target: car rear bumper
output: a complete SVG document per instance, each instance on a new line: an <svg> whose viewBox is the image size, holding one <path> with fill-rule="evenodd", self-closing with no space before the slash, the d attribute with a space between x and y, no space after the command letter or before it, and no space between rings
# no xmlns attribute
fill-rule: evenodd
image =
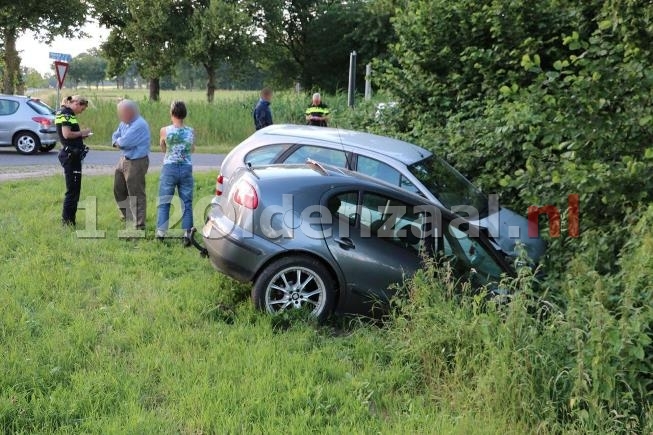
<svg viewBox="0 0 653 435"><path fill-rule="evenodd" d="M41 129L38 134L41 141L42 145L51 145L56 143L58 139L58 135L56 130L48 129Z"/></svg>
<svg viewBox="0 0 653 435"><path fill-rule="evenodd" d="M267 259L280 252L283 248L237 226L220 212L213 210L202 231L203 240L211 263L217 270L241 282L249 282L253 281L258 271Z"/></svg>

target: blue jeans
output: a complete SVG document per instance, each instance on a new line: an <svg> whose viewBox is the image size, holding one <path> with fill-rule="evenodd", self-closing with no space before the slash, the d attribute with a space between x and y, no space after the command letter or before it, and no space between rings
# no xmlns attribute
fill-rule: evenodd
<svg viewBox="0 0 653 435"><path fill-rule="evenodd" d="M157 230L165 232L169 226L169 216L171 203L176 188L182 203L183 208L182 223L182 229L189 230L193 225L193 213L192 206L194 185L194 181L192 171L192 165L188 164L164 164L161 172L159 190L158 219L157 217Z"/></svg>

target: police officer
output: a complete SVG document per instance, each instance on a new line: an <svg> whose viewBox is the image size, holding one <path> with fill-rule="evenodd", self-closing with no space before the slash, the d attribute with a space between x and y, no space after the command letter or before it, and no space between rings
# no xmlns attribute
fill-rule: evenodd
<svg viewBox="0 0 653 435"><path fill-rule="evenodd" d="M92 133L90 129L81 129L76 117L86 109L88 102L84 97L74 96L63 100L61 109L56 112L55 123L62 148L58 156L60 162L64 169L66 188L62 214L62 224L74 226L76 222L76 213L81 189L82 167L82 161L88 150L82 141Z"/></svg>
<svg viewBox="0 0 653 435"><path fill-rule="evenodd" d="M312 103L305 112L307 124L309 125L327 127L328 118L330 114L328 106L321 101L321 96L319 93L315 93L312 98Z"/></svg>

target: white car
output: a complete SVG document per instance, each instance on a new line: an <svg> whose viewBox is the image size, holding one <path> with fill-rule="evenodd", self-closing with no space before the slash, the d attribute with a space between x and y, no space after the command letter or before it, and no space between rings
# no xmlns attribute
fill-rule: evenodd
<svg viewBox="0 0 653 435"><path fill-rule="evenodd" d="M39 152L48 152L55 147L58 138L54 122L54 110L41 100L24 96L17 96L0 94L0 146L5 147L13 146L20 154L33 154Z"/></svg>
<svg viewBox="0 0 653 435"><path fill-rule="evenodd" d="M545 253L546 245L542 238L528 237L528 219L508 209L499 207L498 201L493 202L461 174L442 159L427 150L416 145L395 139L367 133L329 128L294 125L273 125L255 133L231 151L224 159L216 183L216 196L228 194L232 176L238 168L247 165L290 164L304 163L309 159L362 173L383 182L423 196L428 200L444 207L486 230L497 245L506 255L517 256L517 242L521 241L530 259L537 261Z"/></svg>

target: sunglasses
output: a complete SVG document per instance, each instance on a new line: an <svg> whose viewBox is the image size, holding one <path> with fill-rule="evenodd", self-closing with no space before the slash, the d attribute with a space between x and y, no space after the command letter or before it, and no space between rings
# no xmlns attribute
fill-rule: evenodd
<svg viewBox="0 0 653 435"><path fill-rule="evenodd" d="M81 106L87 106L88 104L88 102L84 100L76 100L72 102L75 102Z"/></svg>

